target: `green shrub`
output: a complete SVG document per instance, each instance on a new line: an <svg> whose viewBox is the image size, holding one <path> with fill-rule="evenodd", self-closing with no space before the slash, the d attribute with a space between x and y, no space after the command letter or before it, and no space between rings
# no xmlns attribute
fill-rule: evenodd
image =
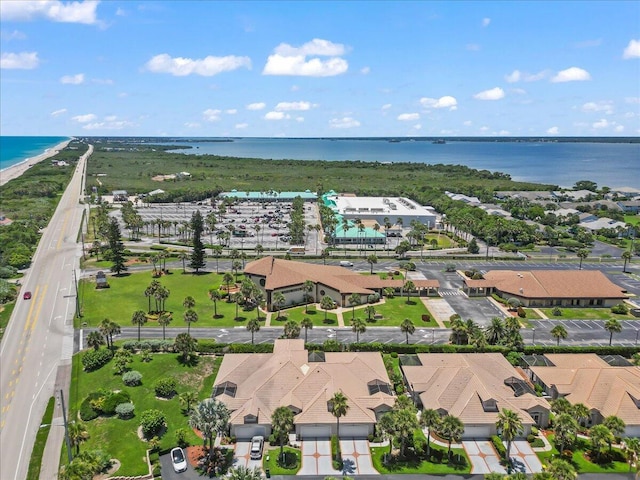
<svg viewBox="0 0 640 480"><path fill-rule="evenodd" d="M81 404L79 413L81 420L85 421L89 421L94 419L99 416L99 412L94 409L92 405L93 402L101 398L103 398L103 394L100 392L92 392L85 398Z"/></svg>
<svg viewBox="0 0 640 480"><path fill-rule="evenodd" d="M127 340L129 341L125 341L122 345L122 348L131 352L137 351L138 347L138 342L134 340Z"/></svg>
<svg viewBox="0 0 640 480"><path fill-rule="evenodd" d="M533 426L531 428L531 434L535 436L537 436L539 433L539 429L537 427Z"/></svg>
<svg viewBox="0 0 640 480"><path fill-rule="evenodd" d="M156 382L154 387L156 396L164 398L168 398L172 397L175 393L176 385L176 381L172 378L162 378Z"/></svg>
<svg viewBox="0 0 640 480"><path fill-rule="evenodd" d="M391 352L390 355L392 358L396 358L398 357L398 353L396 352Z"/></svg>
<svg viewBox="0 0 640 480"><path fill-rule="evenodd" d="M562 316L562 310L558 307L554 307L552 310L552 315L555 316Z"/></svg>
<svg viewBox="0 0 640 480"><path fill-rule="evenodd" d="M507 301L506 300L495 293L493 293L492 292L491 297L499 303L505 305L506 305Z"/></svg>
<svg viewBox="0 0 640 480"><path fill-rule="evenodd" d="M532 434L529 434L527 437L527 442L531 444L536 440L536 436Z"/></svg>
<svg viewBox="0 0 640 480"><path fill-rule="evenodd" d="M134 407L133 403L128 402L126 403L122 403L116 406L115 411L119 418L124 419L128 419L133 416L135 407Z"/></svg>
<svg viewBox="0 0 640 480"><path fill-rule="evenodd" d="M161 432L161 431L165 425L166 419L164 414L160 411L156 409L151 409L143 412L140 416L140 424L145 438L150 439L156 435Z"/></svg>
<svg viewBox="0 0 640 480"><path fill-rule="evenodd" d="M119 392L112 392L104 397L104 401L102 403L102 412L106 415L112 415L116 413L116 408L119 404L126 403L130 402L130 396L128 392L123 390Z"/></svg>
<svg viewBox="0 0 640 480"><path fill-rule="evenodd" d="M85 371L90 372L98 369L102 367L108 363L113 357L113 352L109 349L100 349L98 350L90 350L85 353L82 358L82 363Z"/></svg>
<svg viewBox="0 0 640 480"><path fill-rule="evenodd" d="M522 306L519 306L517 310L517 313L520 318L525 318L526 316L526 312Z"/></svg>
<svg viewBox="0 0 640 480"><path fill-rule="evenodd" d="M495 435L491 437L491 440L500 458L505 458L506 456L506 449L502 442L502 440L496 435Z"/></svg>
<svg viewBox="0 0 640 480"><path fill-rule="evenodd" d="M624 315L628 314L629 310L627 306L626 305L621 303L622 304L613 305L615 306L611 307L611 312L615 314L620 314Z"/></svg>
<svg viewBox="0 0 640 480"><path fill-rule="evenodd" d="M123 374L122 379L125 385L130 386L139 386L141 383L142 378L142 374L140 372L136 371L130 371Z"/></svg>
<svg viewBox="0 0 640 480"><path fill-rule="evenodd" d="M180 428L175 431L175 436L176 444L181 447L183 448L187 446L188 446L189 442L187 440L187 433L188 435L187 429L183 428Z"/></svg>

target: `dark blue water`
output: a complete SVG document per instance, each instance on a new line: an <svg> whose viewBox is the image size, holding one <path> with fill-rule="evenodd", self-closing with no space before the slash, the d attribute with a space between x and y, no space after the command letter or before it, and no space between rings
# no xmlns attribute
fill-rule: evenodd
<svg viewBox="0 0 640 480"><path fill-rule="evenodd" d="M510 174L513 180L553 184L571 188L578 180L591 180L602 186L616 187L627 186L640 188L640 144L620 143L504 142L448 142L444 144L433 144L428 141L403 141L395 143L384 140L318 139L283 139L245 138L227 142L179 142L180 145L188 145L194 148L180 151L189 154L212 154L226 156L274 159L327 160L351 160L389 162L416 162L432 164L461 164L475 169L497 171Z"/></svg>
<svg viewBox="0 0 640 480"><path fill-rule="evenodd" d="M28 158L34 157L44 153L45 149L52 148L70 137L37 137L15 136L0 136L0 170L21 162Z"/></svg>

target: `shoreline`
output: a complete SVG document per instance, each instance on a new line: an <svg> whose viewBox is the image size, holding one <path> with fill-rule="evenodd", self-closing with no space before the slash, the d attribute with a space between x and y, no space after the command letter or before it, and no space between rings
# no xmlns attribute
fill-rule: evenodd
<svg viewBox="0 0 640 480"><path fill-rule="evenodd" d="M34 157L27 158L19 163L10 166L0 170L0 186L4 185L8 182L20 176L32 166L42 161L52 157L68 146L68 144L74 139L70 138L46 150L41 154Z"/></svg>

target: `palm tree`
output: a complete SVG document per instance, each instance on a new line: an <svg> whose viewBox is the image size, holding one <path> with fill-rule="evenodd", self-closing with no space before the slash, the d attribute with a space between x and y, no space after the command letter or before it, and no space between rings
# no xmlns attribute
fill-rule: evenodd
<svg viewBox="0 0 640 480"><path fill-rule="evenodd" d="M184 314L184 321L186 322L188 326L188 330L187 334L190 334L190 327L191 323L199 321L198 320L198 316L195 310L191 309L188 309Z"/></svg>
<svg viewBox="0 0 640 480"><path fill-rule="evenodd" d="M258 320L256 319L252 319L247 322L246 329L251 332L251 341L253 345L254 343L254 334L260 330L260 324Z"/></svg>
<svg viewBox="0 0 640 480"><path fill-rule="evenodd" d="M73 422L68 424L68 434L70 443L72 447L75 447L76 453L76 457L80 451L80 444L91 438L84 424L80 422Z"/></svg>
<svg viewBox="0 0 640 480"><path fill-rule="evenodd" d="M230 480L263 480L262 472L257 466L252 469L241 465L232 469L226 478Z"/></svg>
<svg viewBox="0 0 640 480"><path fill-rule="evenodd" d="M609 346L611 346L612 342L613 333L618 333L622 330L622 326L618 320L614 318L609 318L611 319L606 320L604 327L610 334L609 342Z"/></svg>
<svg viewBox="0 0 640 480"><path fill-rule="evenodd" d="M550 462L550 465L547 471L551 476L555 480L573 480L578 476L573 466L568 462L564 460L560 459L555 459Z"/></svg>
<svg viewBox="0 0 640 480"><path fill-rule="evenodd" d="M550 332L551 336L556 339L557 343L557 347L558 346L561 339L566 339L568 335L566 328L562 325L558 323Z"/></svg>
<svg viewBox="0 0 640 480"><path fill-rule="evenodd" d="M213 255L216 259L216 274L220 273L219 272L219 259L221 256L223 252L223 246L221 245L215 245L212 247L212 251Z"/></svg>
<svg viewBox="0 0 640 480"><path fill-rule="evenodd" d="M589 256L589 250L585 249L579 249L577 253L577 257L580 259L579 266L579 270L581 270L583 261L585 259Z"/></svg>
<svg viewBox="0 0 640 480"><path fill-rule="evenodd" d="M436 410L432 409L426 409L422 411L420 418L420 426L427 429L427 449L426 453L428 459L430 454L430 435L432 429L436 430L439 425L441 418L440 414Z"/></svg>
<svg viewBox="0 0 640 480"><path fill-rule="evenodd" d="M339 432L340 418L346 415L349 409L348 400L346 396L340 391L337 391L333 396L330 401L329 406L329 410L332 415L336 418L337 422L337 436L339 440Z"/></svg>
<svg viewBox="0 0 640 480"><path fill-rule="evenodd" d="M370 265L370 274L373 274L373 268L374 264L377 264L378 260L377 256L374 254L370 254L372 255L367 256L367 263L371 264Z"/></svg>
<svg viewBox="0 0 640 480"><path fill-rule="evenodd" d="M415 327L413 323L409 318L405 318L401 324L400 326L401 332L405 334L406 338L406 343L408 346L409 342L409 335L413 335L415 331Z"/></svg>
<svg viewBox="0 0 640 480"><path fill-rule="evenodd" d="M226 286L227 293L229 293L230 289L230 285L234 280L234 278L232 274L228 272L225 272L223 276L223 282ZM230 302L231 301L230 296L228 296L228 301Z"/></svg>
<svg viewBox="0 0 640 480"><path fill-rule="evenodd" d="M582 403L577 403L571 407L570 412L572 414L579 424L584 425L586 421L590 415L590 411L588 407Z"/></svg>
<svg viewBox="0 0 640 480"><path fill-rule="evenodd" d="M213 460L214 446L214 439L220 433L226 432L229 424L230 413L225 404L213 398L207 398L198 404L194 410L190 413L189 423L191 427L197 429L202 433L204 441L209 443L209 460Z"/></svg>
<svg viewBox="0 0 640 480"><path fill-rule="evenodd" d="M314 282L310 280L306 280L303 284L302 288L305 295L305 313L308 313L308 306L312 298L310 293L314 290L315 286Z"/></svg>
<svg viewBox="0 0 640 480"><path fill-rule="evenodd" d="M524 431L522 422L518 414L514 411L507 409L502 409L498 416L498 419L496 423L496 427L501 433L501 438L507 442L506 457L505 459L509 465L511 464L510 453L511 444L515 437L519 435Z"/></svg>
<svg viewBox="0 0 640 480"><path fill-rule="evenodd" d="M277 319L279 319L282 306L286 303L286 299L283 293L279 291L277 291L273 293L272 299L272 303L276 306L277 310Z"/></svg>
<svg viewBox="0 0 640 480"><path fill-rule="evenodd" d="M176 336L174 343L174 351L181 353L181 358L183 362L187 362L192 352L196 350L197 340L192 337L187 333L181 333Z"/></svg>
<svg viewBox="0 0 640 480"><path fill-rule="evenodd" d="M86 341L87 345L95 350L99 349L101 345L105 344L105 340L103 336L99 331L93 331L88 334Z"/></svg>
<svg viewBox="0 0 640 480"><path fill-rule="evenodd" d="M566 445L574 441L578 432L579 426L575 418L571 414L565 413L561 413L554 418L554 430L556 437L555 439L558 446L559 446L558 451L563 452Z"/></svg>
<svg viewBox="0 0 640 480"><path fill-rule="evenodd" d="M179 254L179 258L182 262L183 268L183 274L187 273L186 272L186 261L188 257L189 259L189 255L187 252L183 251L182 250Z"/></svg>
<svg viewBox="0 0 640 480"><path fill-rule="evenodd" d="M625 431L626 427L626 423L619 417L614 415L612 415L605 418L602 423L604 425L608 428L614 436L618 436L622 435ZM609 446L609 452L611 452L612 444L610 441Z"/></svg>
<svg viewBox="0 0 640 480"><path fill-rule="evenodd" d="M419 425L415 412L412 408L402 408L393 412L395 427L395 436L400 439L400 455L404 456L406 444L408 439L411 439L416 429Z"/></svg>
<svg viewBox="0 0 640 480"><path fill-rule="evenodd" d="M243 299L243 295L239 292L235 292L231 297L233 303L235 303L235 319L239 319L239 307L240 303Z"/></svg>
<svg viewBox="0 0 640 480"><path fill-rule="evenodd" d="M196 392L190 390L185 392L184 392L179 395L179 401L183 408L184 412L191 413L192 407L196 402L198 400L198 396Z"/></svg>
<svg viewBox="0 0 640 480"><path fill-rule="evenodd" d="M451 448L451 443L459 441L464 431L464 425L460 419L451 415L446 415L441 420L437 430L439 435L448 442L448 458L450 458Z"/></svg>
<svg viewBox="0 0 640 480"><path fill-rule="evenodd" d="M393 447L393 443L395 432L395 419L392 411L387 412L381 416L377 424L377 428L378 428L382 436L389 440L389 455L391 455Z"/></svg>
<svg viewBox="0 0 640 480"><path fill-rule="evenodd" d="M632 257L632 253L630 251L626 251L622 253L621 258L622 258L624 262L623 269L623 273L626 273L626 268L629 261L630 263L630 261Z"/></svg>
<svg viewBox="0 0 640 480"><path fill-rule="evenodd" d="M307 343L307 334L309 329L313 329L313 322L307 317L305 317L301 322L300 326L305 329L305 343Z"/></svg>
<svg viewBox="0 0 640 480"><path fill-rule="evenodd" d="M612 443L615 439L613 434L608 427L603 424L599 424L592 427L589 431L589 437L591 445L592 452L595 453L595 457L596 461L598 461L604 447Z"/></svg>
<svg viewBox="0 0 640 480"><path fill-rule="evenodd" d="M182 306L186 309L192 309L194 308L196 304L195 299L191 296L187 296L184 300Z"/></svg>
<svg viewBox="0 0 640 480"><path fill-rule="evenodd" d="M638 467L638 460L640 456L640 438L636 437L630 437L624 439L623 444L623 450L626 456L627 462L629 465L629 471L631 471L634 464Z"/></svg>
<svg viewBox="0 0 640 480"><path fill-rule="evenodd" d="M209 297L213 303L214 305L214 318L218 318L217 309L217 301L221 299L221 294L218 288L213 288L209 290Z"/></svg>
<svg viewBox="0 0 640 480"><path fill-rule="evenodd" d="M141 333L141 326L145 324L147 322L147 318L145 312L141 310L138 310L133 313L132 318L132 324L136 325L138 328L138 342L140 341Z"/></svg>
<svg viewBox="0 0 640 480"><path fill-rule="evenodd" d="M284 338L294 339L299 337L300 331L300 327L295 320L288 320L284 326Z"/></svg>
<svg viewBox="0 0 640 480"><path fill-rule="evenodd" d="M489 325L485 329L485 335L489 344L492 345L496 345L500 343L504 335L505 331L504 323L501 317L493 317Z"/></svg>
<svg viewBox="0 0 640 480"><path fill-rule="evenodd" d="M334 308L334 300L329 296L324 296L321 301L321 307L324 311L324 320L326 323L327 317L327 311Z"/></svg>
<svg viewBox="0 0 640 480"><path fill-rule="evenodd" d="M238 279L238 271L242 269L242 262L239 260L234 260L232 263L232 270L234 271L235 275L235 280L237 283Z"/></svg>
<svg viewBox="0 0 640 480"><path fill-rule="evenodd" d="M272 414L271 421L273 435L278 439L280 446L280 457L284 462L284 442L287 440L289 433L294 427L294 416L292 411L287 406L282 406L275 409Z"/></svg>
<svg viewBox="0 0 640 480"><path fill-rule="evenodd" d="M403 286L403 290L407 293L407 298L406 303L408 304L410 300L409 301L410 293L411 293L416 290L415 284L411 281L407 280Z"/></svg>
<svg viewBox="0 0 640 480"><path fill-rule="evenodd" d="M366 332L366 324L362 319L358 318L355 318L351 320L352 331L357 334L356 335L356 342L359 343L359 335Z"/></svg>
<svg viewBox="0 0 640 480"><path fill-rule="evenodd" d="M99 329L100 333L104 336L107 341L107 345L111 348L113 347L113 336L119 334L120 334L121 330L119 325L107 318L106 318L99 324Z"/></svg>
<svg viewBox="0 0 640 480"><path fill-rule="evenodd" d="M349 303L352 307L352 321L355 317L355 308L356 306L361 304L361 298L360 294L356 293L351 293L353 294L349 295L348 300Z"/></svg>
<svg viewBox="0 0 640 480"><path fill-rule="evenodd" d="M166 340L165 330L167 326L171 323L172 319L171 315L165 312L161 312L158 318L158 323L161 327L162 325L163 333L163 340Z"/></svg>
<svg viewBox="0 0 640 480"><path fill-rule="evenodd" d="M372 305L367 305L364 310L367 315L367 318L369 322L371 321L376 312L375 307Z"/></svg>

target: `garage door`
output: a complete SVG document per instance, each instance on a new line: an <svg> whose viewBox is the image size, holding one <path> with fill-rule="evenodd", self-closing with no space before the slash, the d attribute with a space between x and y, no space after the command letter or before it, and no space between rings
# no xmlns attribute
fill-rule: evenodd
<svg viewBox="0 0 640 480"><path fill-rule="evenodd" d="M330 438L331 434L331 426L312 426L304 425L300 427L300 435L302 439L319 438Z"/></svg>
<svg viewBox="0 0 640 480"><path fill-rule="evenodd" d="M340 425L340 438L367 438L369 430L367 425Z"/></svg>
<svg viewBox="0 0 640 480"><path fill-rule="evenodd" d="M234 431L236 436L238 440L250 440L254 436L262 436L266 437L266 430L264 426L254 425L240 425L236 426Z"/></svg>
<svg viewBox="0 0 640 480"><path fill-rule="evenodd" d="M492 434L492 426L479 426L465 425L464 430L463 438L467 439L474 438L480 438L484 439L489 438Z"/></svg>

